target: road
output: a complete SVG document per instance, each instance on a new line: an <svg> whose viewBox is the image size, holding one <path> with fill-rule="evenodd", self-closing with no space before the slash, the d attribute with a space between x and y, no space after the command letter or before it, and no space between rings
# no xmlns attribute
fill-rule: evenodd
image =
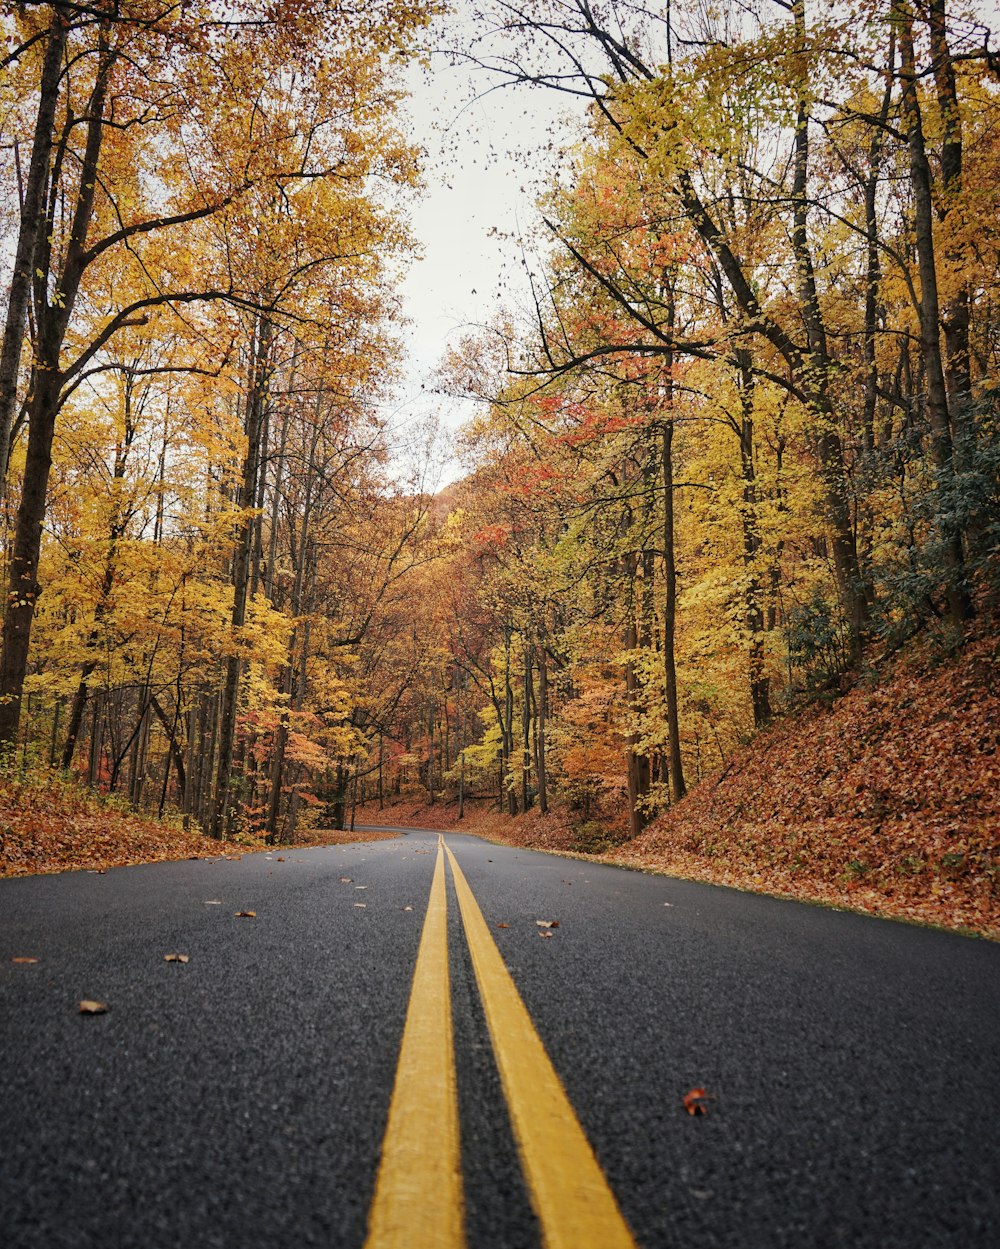
<svg viewBox="0 0 1000 1249"><path fill-rule="evenodd" d="M829 1247L997 1249L1000 1233L1000 946L984 941L585 862L492 846L470 836L413 831L381 842L0 881L0 1243L7 1249L182 1249L313 1246L358 1249L619 1249ZM685 1113L684 1094L704 1088L704 1116ZM80 1015L83 999L106 1003L106 1014Z"/></svg>

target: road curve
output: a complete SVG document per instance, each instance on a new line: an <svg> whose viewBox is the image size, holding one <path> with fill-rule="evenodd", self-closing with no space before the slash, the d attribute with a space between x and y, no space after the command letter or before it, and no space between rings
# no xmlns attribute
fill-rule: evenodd
<svg viewBox="0 0 1000 1249"><path fill-rule="evenodd" d="M877 1249L995 1249L1000 1243L1000 946L940 932L488 844L469 836L410 830L384 842L0 881L0 1243L8 1249L308 1246L431 1249L570 1249L847 1246ZM684 1094L704 1088L706 1115L686 1114ZM106 1003L106 1014L80 1015L83 999Z"/></svg>

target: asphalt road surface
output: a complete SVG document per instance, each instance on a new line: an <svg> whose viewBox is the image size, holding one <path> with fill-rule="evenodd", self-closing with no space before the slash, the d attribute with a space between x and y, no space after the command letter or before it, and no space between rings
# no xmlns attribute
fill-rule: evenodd
<svg viewBox="0 0 1000 1249"><path fill-rule="evenodd" d="M5 1249L178 1249L321 1246L378 1249L668 1249L828 1247L995 1249L1000 1245L1000 946L963 937L583 862L491 846L470 836L411 831L390 841L0 881L0 1244ZM703 1088L705 1115L685 1112L684 1096ZM80 1000L105 1002L106 1014L80 1015Z"/></svg>

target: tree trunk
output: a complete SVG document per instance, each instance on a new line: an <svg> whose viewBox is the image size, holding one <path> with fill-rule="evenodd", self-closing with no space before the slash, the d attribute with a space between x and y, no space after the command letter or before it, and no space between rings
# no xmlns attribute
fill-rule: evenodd
<svg viewBox="0 0 1000 1249"><path fill-rule="evenodd" d="M37 114L27 177L23 189L19 231L8 298L8 306L0 359L0 499L4 494L17 393L17 387L28 306L32 284L36 243L46 223L45 202L61 73L68 32L68 15L61 7L53 4L47 44L40 77Z"/></svg>
<svg viewBox="0 0 1000 1249"><path fill-rule="evenodd" d="M39 370L32 400L26 463L9 569L7 606L4 616L0 662L0 743L13 748L17 740L24 678L26 673L32 623L37 599L41 592L37 574L51 460L51 449L62 376L53 363L50 370Z"/></svg>
<svg viewBox="0 0 1000 1249"><path fill-rule="evenodd" d="M880 288L882 279L877 210L877 196L882 174L882 151L892 98L892 86L895 55L895 32L891 30L886 69L886 82L877 123L873 128L869 146L867 175L863 184L866 252L864 331L865 393L862 427L863 445L868 452L875 447L875 418L879 386L876 343L880 320L884 313L881 305Z"/></svg>
<svg viewBox="0 0 1000 1249"><path fill-rule="evenodd" d="M513 786L506 784L511 764L513 753L513 727L514 701L510 667L511 629L505 626L504 703L504 712L502 724L503 751L504 757L504 771L501 784L501 795L506 785L507 793L508 813L512 816L517 815L517 794Z"/></svg>
<svg viewBox="0 0 1000 1249"><path fill-rule="evenodd" d="M86 263L85 246L93 212L103 134L105 101L108 79L115 55L108 50L104 25L99 34L97 71L88 106L87 130L78 193L61 273L56 283L61 297L50 305L47 286L51 261L56 193L53 186L43 229L33 261L38 316L36 361L33 371L33 387L29 410L29 432L24 475L9 569L8 598L4 617L0 666L0 748L16 746L23 688L36 601L41 591L37 576L55 425L61 401L62 382L61 351Z"/></svg>
<svg viewBox="0 0 1000 1249"><path fill-rule="evenodd" d="M539 812L544 815L548 812L547 785L546 746L546 725L548 710L548 687L547 654L543 637L539 649L539 681L537 711L537 726L536 772L538 787Z"/></svg>
<svg viewBox="0 0 1000 1249"><path fill-rule="evenodd" d="M903 84L902 105L910 159L910 180L914 204L914 223L920 287L920 315L921 349L926 387L926 408L931 430L931 457L938 470L946 476L954 472L954 450L947 392L940 341L941 328L934 243L931 169L926 152L918 94L913 35L913 15L907 0L895 0L895 17L898 27L900 50L900 75ZM965 583L962 533L952 521L943 518L939 521L945 548L948 611L951 622L960 627L972 616L972 605Z"/></svg>
<svg viewBox="0 0 1000 1249"><path fill-rule="evenodd" d="M675 659L676 636L677 573L676 568L674 510L674 492L672 446L674 430L673 420L669 417L663 421L661 436L661 461L663 492L664 590L663 660L668 739L668 765L671 797L675 802L686 796L679 728L679 707ZM668 406L672 406L672 392L671 388Z"/></svg>
<svg viewBox="0 0 1000 1249"><path fill-rule="evenodd" d="M639 759L635 749L639 735L630 723L626 738L626 770L628 821L628 833L630 838L638 836L646 824L646 814L640 807ZM637 647L637 636L634 615L634 607L630 605L629 616L622 638L623 648L630 654L625 663L625 689L626 707L630 719L637 714L638 686L634 661L631 654ZM629 560L634 564L634 556Z"/></svg>
<svg viewBox="0 0 1000 1249"><path fill-rule="evenodd" d="M766 657L764 644L765 616L759 565L761 546L757 513L757 492L754 461L754 378L748 351L737 351L741 411L740 448L743 484L742 501L742 522L746 578L745 601L745 617L749 638L749 682L755 727L762 728L771 719L770 680L766 670Z"/></svg>
<svg viewBox="0 0 1000 1249"><path fill-rule="evenodd" d="M100 776L103 751L103 714L104 696L102 692L98 692L93 699L91 706L91 732L88 762L87 785L94 788Z"/></svg>
<svg viewBox="0 0 1000 1249"><path fill-rule="evenodd" d="M947 34L946 0L929 0L928 12L934 76L942 129L940 202L942 221L945 228L945 257L953 274L962 273L963 259L961 251L946 235L953 222L949 220L961 197L963 182L963 141L956 75ZM969 293L967 282L959 280L941 312L946 348L946 384L949 395L952 424L960 460L964 442L972 432L967 410L971 395L970 320Z"/></svg>
<svg viewBox="0 0 1000 1249"><path fill-rule="evenodd" d="M297 683L296 674L298 659L299 631L296 623L289 640L288 657L280 678L279 687L288 698L288 711L279 716L272 753L270 792L266 825L268 842L275 842L278 837L278 824L285 758L287 747L289 727L288 717L293 708ZM290 605L291 616L296 622L302 610L305 572L309 542L309 528L311 521L313 476L315 469L315 457L318 435L311 442L306 478L306 489L298 545L296 566ZM302 672L305 667L305 654L302 655Z"/></svg>
<svg viewBox="0 0 1000 1249"><path fill-rule="evenodd" d="M261 316L257 322L251 363L246 422L247 447L237 503L241 513L233 557L232 580L234 595L231 622L233 652L227 659L219 728L219 754L209 833L222 840L231 819L230 796L239 688L243 659L240 635L246 620L251 551L254 531L253 519L250 513L255 504L258 473L260 469L260 441L270 376L270 360L273 329L270 321Z"/></svg>
<svg viewBox="0 0 1000 1249"><path fill-rule="evenodd" d="M531 804L531 792L530 781L532 754L531 727L532 723L533 681L533 649L525 638L524 644L523 698L522 717L522 761L521 774L522 810L527 811Z"/></svg>
<svg viewBox="0 0 1000 1249"><path fill-rule="evenodd" d="M432 806L435 801L434 778L434 741L435 719L435 709L432 703L428 710L428 740L427 779L428 801Z"/></svg>
<svg viewBox="0 0 1000 1249"><path fill-rule="evenodd" d="M798 101L794 147L792 247L797 271L798 296L809 348L803 377L821 428L816 440L824 485L837 583L850 625L850 655L852 663L859 660L863 633L868 620L868 594L860 571L841 437L837 430L836 414L829 393L829 378L832 366L825 325L819 300L808 234L808 188L810 153L809 103L805 93ZM805 54L808 43L804 0L792 0L795 41ZM806 93L806 77L803 72L802 87Z"/></svg>

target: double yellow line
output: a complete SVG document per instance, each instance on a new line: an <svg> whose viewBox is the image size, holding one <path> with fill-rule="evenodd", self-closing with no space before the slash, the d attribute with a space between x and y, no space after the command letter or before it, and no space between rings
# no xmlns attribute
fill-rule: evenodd
<svg viewBox="0 0 1000 1249"><path fill-rule="evenodd" d="M445 856L450 864L467 940L528 1190L546 1249L636 1249L633 1238L461 870L441 836L419 948L365 1249L463 1249L465 1244L458 1111L447 950Z"/></svg>

